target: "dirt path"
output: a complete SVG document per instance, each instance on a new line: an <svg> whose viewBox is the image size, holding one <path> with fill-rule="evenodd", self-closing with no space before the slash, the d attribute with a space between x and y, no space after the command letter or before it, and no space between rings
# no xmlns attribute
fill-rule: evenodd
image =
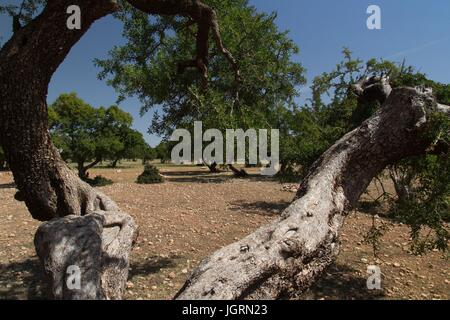
<svg viewBox="0 0 450 320"><path fill-rule="evenodd" d="M132 256L130 276L125 299L170 299L182 285L188 274L201 259L213 251L244 236L271 219L286 207L293 198L294 193L283 191L281 184L255 176L249 179L234 179L227 174L211 175L205 169L194 167L164 167L162 171L167 179L166 183L158 185L138 185L133 182L142 169L138 167L126 169L93 169L91 175L100 174L114 180L114 185L102 188L104 192L112 197L125 210L134 216L140 226L140 236ZM371 248L362 242L364 233L369 229L371 221L370 216L356 212L348 218L342 237L342 250L339 258L312 290L303 296L307 299L368 299L372 298L393 299L450 299L450 290L448 260L444 259L441 253L433 252L423 257L412 256L408 251L408 229L403 225L391 224L382 244L380 260L374 261ZM33 237L38 223L32 220L24 205L12 199L15 191L10 174L0 173L0 214L2 221L0 228L0 298L17 299L42 298L43 283L39 265L34 254ZM366 269L369 264L379 265L383 274L382 290L373 292L366 289Z"/></svg>

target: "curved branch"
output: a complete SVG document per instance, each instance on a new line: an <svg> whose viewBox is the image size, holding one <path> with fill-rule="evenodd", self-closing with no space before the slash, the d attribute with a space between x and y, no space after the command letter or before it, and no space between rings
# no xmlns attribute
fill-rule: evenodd
<svg viewBox="0 0 450 320"><path fill-rule="evenodd" d="M208 73L209 45L210 31L212 31L213 38L218 50L230 63L235 73L236 89L236 99L238 99L238 87L241 80L240 71L236 60L231 53L223 44L217 15L214 9L200 0L127 0L132 6L140 10L149 14L170 15L179 15L189 17L198 27L196 38L196 56L192 59L180 62L178 66L178 72L183 73L186 68L197 68L202 77L203 85L206 88L208 84Z"/></svg>
<svg viewBox="0 0 450 320"><path fill-rule="evenodd" d="M185 285L176 296L179 299L269 299L292 297L304 291L334 259L339 251L339 238L340 229L349 210L353 207L372 179L388 165L408 156L424 153L429 143L423 139L422 131L426 129L426 125L429 113L436 111L437 105L432 95L412 88L400 88L394 90L380 110L358 128L346 135L335 144L317 161L300 187L295 201L284 211L280 217L247 237L216 252L205 260L193 271Z"/></svg>

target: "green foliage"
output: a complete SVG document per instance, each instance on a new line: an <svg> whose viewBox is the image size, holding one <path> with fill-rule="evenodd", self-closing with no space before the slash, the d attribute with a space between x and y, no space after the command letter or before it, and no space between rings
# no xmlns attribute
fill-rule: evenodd
<svg viewBox="0 0 450 320"><path fill-rule="evenodd" d="M450 222L450 163L448 155L444 157L430 156L418 159L410 159L408 169L414 172L416 177L411 197L406 201L399 201L395 203L392 209L392 215L400 221L411 226L411 234L413 241L413 246L414 252L419 253L436 248L443 251L448 250L448 243L450 236L448 226L448 222Z"/></svg>
<svg viewBox="0 0 450 320"><path fill-rule="evenodd" d="M164 182L164 178L161 176L159 171L155 166L147 164L144 169L144 171L137 179L137 183L140 184L153 184L160 183Z"/></svg>
<svg viewBox="0 0 450 320"><path fill-rule="evenodd" d="M375 215L373 215L372 218L372 224L368 232L364 235L363 242L367 244L372 246L372 249L374 257L378 258L381 248L381 239L384 235L389 229L389 228L388 224L382 221L379 221Z"/></svg>
<svg viewBox="0 0 450 320"><path fill-rule="evenodd" d="M440 114L435 114L430 121L430 130L426 131L427 138L431 141L439 141L440 144L445 144L447 148L446 152L438 155L429 154L424 156L406 159L397 165L398 169L408 173L411 181L408 187L410 191L408 199L400 199L394 203L391 212L392 216L402 222L411 226L411 236L413 240L413 248L414 252L419 254L432 249L438 249L444 251L448 250L448 243L450 236L448 225L450 221L450 155L448 151L448 147L450 144L450 120L447 116Z"/></svg>
<svg viewBox="0 0 450 320"><path fill-rule="evenodd" d="M307 121L298 127L290 126L291 133L289 138L298 149L290 148L293 153L292 157L287 158L289 163L290 159L301 159L300 165L309 165L345 133L360 125L363 121L371 116L380 106L376 103L372 105L358 105L357 99L350 91L350 86L363 77L390 75L392 87L409 86L420 86L432 88L438 102L450 105L450 86L427 79L426 75L416 72L412 67L400 66L388 61L371 59L365 63L352 58L351 52L344 49L344 59L332 72L323 74L315 79L312 86L313 96L308 106L300 111L308 116ZM401 181L405 189L409 190L408 198L398 197L390 201L392 217L410 226L413 241L412 248L417 254L435 248L447 251L449 236L448 225L450 210L449 204L450 194L449 154L448 153L450 128L448 116L434 114L429 122L428 128L424 133L424 137L431 145L429 154L403 160L391 168L406 178ZM383 227L373 226L366 236L366 241L372 244L376 253L379 246L378 242L384 231ZM447 150L443 153L433 154L436 149ZM312 156L309 158L302 158L301 153ZM311 154L312 146L318 148ZM309 137L301 136L305 132Z"/></svg>
<svg viewBox="0 0 450 320"><path fill-rule="evenodd" d="M177 65L180 60L192 59L195 53L195 26L188 26L186 18L160 17L149 17L136 11L128 6L116 16L125 23L124 34L127 43L110 51L108 59L95 61L102 69L99 77L106 80L123 97L135 95L139 97L143 104L142 113L155 106L161 106L161 112L156 113L149 131L167 138L175 128L191 129L194 121L203 121L204 129L215 128L220 130L236 128L277 128L277 124L281 121L277 111L286 107L292 107L298 94L297 87L305 82L303 67L292 58L300 51L286 33L278 30L275 23L276 14L259 13L244 0L211 0L206 2L217 10L224 44L237 60L241 73L242 81L238 87L239 99L235 95L237 87L233 68L211 43L209 66L209 81L208 90L203 90L201 77L196 69L190 69L181 74L177 74Z"/></svg>
<svg viewBox="0 0 450 320"><path fill-rule="evenodd" d="M144 165L148 163L146 162L152 161L156 159L157 159L157 153L155 148L151 148L148 144L144 150L143 154L142 161Z"/></svg>
<svg viewBox="0 0 450 320"><path fill-rule="evenodd" d="M71 160L77 163L79 167L83 167L86 162L93 161L97 162L108 159L113 160L118 160L126 158L141 158L147 146L141 133L131 129L133 119L131 115L119 109L117 106L94 108L83 101L74 93L61 95L49 108L49 124L53 140L56 146L62 151L61 154L65 160Z"/></svg>
<svg viewBox="0 0 450 320"><path fill-rule="evenodd" d="M7 15L11 17L18 16L20 15L19 20L21 25L24 26L27 24L40 13L46 4L48 0L23 0L19 1L4 1L4 3L0 4L0 15ZM12 30L12 24L11 27Z"/></svg>
<svg viewBox="0 0 450 320"><path fill-rule="evenodd" d="M155 159L158 159L162 162L160 163L165 163L171 160L171 155L172 143L167 141L162 141L159 145L154 148L154 153Z"/></svg>
<svg viewBox="0 0 450 320"><path fill-rule="evenodd" d="M97 176L93 179L90 179L88 178L84 180L90 185L94 187L101 187L111 185L114 183L113 181L104 177L100 175L101 176Z"/></svg>

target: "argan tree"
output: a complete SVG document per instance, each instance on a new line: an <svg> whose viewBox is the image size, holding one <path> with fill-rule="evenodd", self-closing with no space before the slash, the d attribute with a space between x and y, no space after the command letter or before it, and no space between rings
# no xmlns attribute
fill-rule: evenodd
<svg viewBox="0 0 450 320"><path fill-rule="evenodd" d="M33 217L42 221L54 219L40 226L35 238L36 250L52 280L52 292L56 298L120 298L128 272L128 257L137 228L130 216L122 212L112 200L83 182L68 167L52 143L48 127L46 96L51 77L73 47L95 21L119 9L116 2L108 0L28 0L21 15L14 19L14 35L0 50L0 141L12 170L19 192L18 199L24 200ZM388 165L406 156L423 153L432 142L421 134L431 127L430 116L433 112L448 112L448 107L436 103L431 93L412 88L390 89L388 85L383 85L381 94L389 92L387 100L377 113L358 128L343 137L321 157L302 184L296 200L280 217L242 240L218 251L202 262L179 293L178 298L221 298L230 299L264 297L273 298L288 296L306 288L335 257L339 248L339 231L347 213L375 175ZM214 40L215 47L231 66L237 80L240 76L237 62L224 45L220 34L217 13L205 2L198 0L128 0L127 3L148 14L164 15L187 18L197 25L194 57L179 63L180 72L192 67L198 70L204 86L208 86L209 39ZM86 285L80 290L67 290L64 282L67 266L76 265L82 270ZM67 7L78 5L82 13L82 25L80 30L67 29ZM359 93L363 98L371 87L363 85ZM8 5L6 10L15 14L20 12ZM61 251L63 241L67 250Z"/></svg>
<svg viewBox="0 0 450 320"><path fill-rule="evenodd" d="M286 33L279 30L275 22L276 14L260 13L245 0L212 0L207 2L220 13L222 38L238 63L240 77L236 77L234 66L227 63L227 57L212 48L208 65L209 78L207 88L195 69L180 73L179 62L186 60L195 48L195 25L186 24L184 20L163 18L153 19L131 7L117 15L120 20L124 22L124 35L126 43L111 50L107 59L95 61L102 69L99 78L104 79L119 93L119 97L138 96L143 106L140 112L144 113L156 105L162 109L156 113L149 131L169 139L174 129L188 129L193 135L193 121L202 121L204 130L212 128L221 130L258 128L263 129L278 128L278 115L281 109L291 107L299 94L297 88L305 82L304 70L300 63L294 61L293 56L300 51ZM206 164L212 172L217 171L217 163ZM231 165L232 170L238 175L243 173ZM244 30L237 32L242 26L246 26Z"/></svg>
<svg viewBox="0 0 450 320"><path fill-rule="evenodd" d="M66 160L70 160L77 164L80 179L87 180L87 171L103 161L111 160L114 167L120 159L128 159L143 158L146 145L142 134L131 128L133 117L116 106L95 108L87 104L74 93L60 95L49 108L50 131L55 145L61 152L61 156Z"/></svg>

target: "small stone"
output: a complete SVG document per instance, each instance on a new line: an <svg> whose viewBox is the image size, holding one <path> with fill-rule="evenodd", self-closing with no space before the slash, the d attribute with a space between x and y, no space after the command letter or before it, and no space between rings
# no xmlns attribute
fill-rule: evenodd
<svg viewBox="0 0 450 320"><path fill-rule="evenodd" d="M183 269L181 272L184 274L187 274L188 272L188 270L187 269Z"/></svg>
<svg viewBox="0 0 450 320"><path fill-rule="evenodd" d="M400 263L396 263L398 262L394 263L393 262L393 266L397 268L401 266Z"/></svg>

